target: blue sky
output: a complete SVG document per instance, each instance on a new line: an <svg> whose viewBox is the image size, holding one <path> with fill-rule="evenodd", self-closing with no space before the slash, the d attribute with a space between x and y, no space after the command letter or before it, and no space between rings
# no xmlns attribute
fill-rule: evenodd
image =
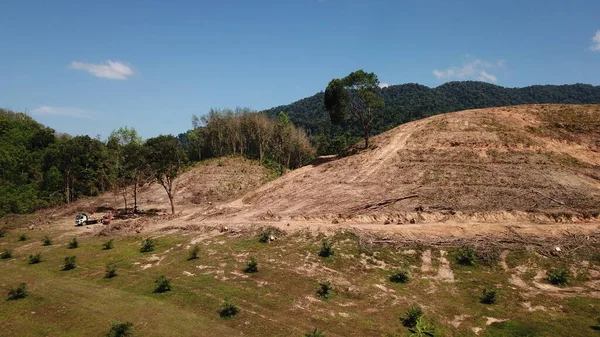
<svg viewBox="0 0 600 337"><path fill-rule="evenodd" d="M211 108L246 106L258 110L292 102L323 90L330 79L360 69L376 73L382 83L393 84L415 82L434 87L448 81L472 79L513 87L541 84L600 83L600 0L461 1L435 0L379 1L374 0L182 1L45 1L9 0L0 2L0 106L17 111L26 111L39 121L61 132L107 137L110 131L121 126L134 126L144 138L169 133L177 134L191 128L191 114L204 114Z"/></svg>

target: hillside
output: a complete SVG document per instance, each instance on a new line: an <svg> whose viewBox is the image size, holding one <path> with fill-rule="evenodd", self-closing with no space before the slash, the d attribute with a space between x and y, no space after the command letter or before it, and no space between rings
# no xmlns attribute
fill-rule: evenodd
<svg viewBox="0 0 600 337"><path fill-rule="evenodd" d="M377 134L407 122L442 113L481 108L528 104L600 104L600 86L582 84L566 85L538 85L520 88L507 88L483 82L464 81L462 82L449 82L434 88L412 83L400 85L394 85L380 89L386 105L379 119L375 121L373 134ZM320 154L338 153L346 146L355 142L362 136L361 131L353 121L348 122L350 130L348 134L330 123L328 114L323 107L323 94L322 92L289 104L272 108L264 112L275 117L279 112L286 111L295 125L302 127L313 137L313 142L317 145Z"/></svg>
<svg viewBox="0 0 600 337"><path fill-rule="evenodd" d="M468 215L481 214L480 220L498 220L503 218L552 219L565 220L575 216L582 218L597 217L600 211L600 105L524 105L519 106L465 111L440 115L405 124L373 138L373 148L342 158L326 158L289 173L249 194L234 206L244 204L247 209L241 212L249 218L260 218L268 214L278 218L323 218L336 221L347 219L371 221L390 221L400 223L457 219Z"/></svg>

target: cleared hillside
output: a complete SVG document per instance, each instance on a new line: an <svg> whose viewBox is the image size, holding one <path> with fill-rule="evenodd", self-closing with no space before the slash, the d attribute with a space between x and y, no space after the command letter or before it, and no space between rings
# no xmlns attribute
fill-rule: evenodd
<svg viewBox="0 0 600 337"><path fill-rule="evenodd" d="M308 218L386 220L400 223L427 220L439 221L479 214L483 216L482 220L492 220L517 216L561 220L596 218L600 209L600 105L524 105L519 106L473 110L439 115L400 126L373 138L373 148L341 158L323 158L310 165L291 172L249 194L231 206L247 208L242 212L248 219L273 218Z"/></svg>

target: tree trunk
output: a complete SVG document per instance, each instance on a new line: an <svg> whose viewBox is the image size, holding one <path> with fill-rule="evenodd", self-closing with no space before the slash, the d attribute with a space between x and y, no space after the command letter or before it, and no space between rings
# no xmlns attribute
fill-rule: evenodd
<svg viewBox="0 0 600 337"><path fill-rule="evenodd" d="M369 146L369 132L368 128L365 128L364 133L365 144L365 148L366 150Z"/></svg>
<svg viewBox="0 0 600 337"><path fill-rule="evenodd" d="M125 214L127 214L128 210L127 200L126 195L127 191L126 193L126 189L125 187L122 191L123 201L124 199L125 210Z"/></svg>
<svg viewBox="0 0 600 337"><path fill-rule="evenodd" d="M134 200L134 204L133 213L136 214L137 212L137 191L139 178L136 178L134 182L134 188L133 192Z"/></svg>
<svg viewBox="0 0 600 337"><path fill-rule="evenodd" d="M175 214L175 209L174 205L173 196L172 194L168 192L168 196L170 201L172 214Z"/></svg>

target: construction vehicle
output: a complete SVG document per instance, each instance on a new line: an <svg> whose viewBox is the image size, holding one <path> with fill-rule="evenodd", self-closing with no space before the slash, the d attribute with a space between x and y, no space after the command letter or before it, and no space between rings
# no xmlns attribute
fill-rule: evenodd
<svg viewBox="0 0 600 337"><path fill-rule="evenodd" d="M109 212L105 215L100 218L94 217L91 216L86 213L82 212L76 214L75 222L76 226L88 225L93 224L101 223L107 225L105 224L110 224L110 223L112 219L112 212Z"/></svg>

